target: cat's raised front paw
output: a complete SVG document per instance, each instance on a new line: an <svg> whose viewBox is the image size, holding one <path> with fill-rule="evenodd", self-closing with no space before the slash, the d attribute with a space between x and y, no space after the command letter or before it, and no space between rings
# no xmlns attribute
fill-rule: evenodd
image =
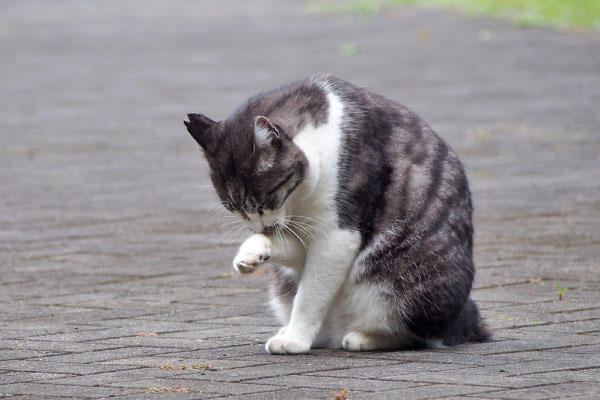
<svg viewBox="0 0 600 400"><path fill-rule="evenodd" d="M283 355L290 354L300 354L307 353L310 349L310 343L299 340L298 339L290 338L284 335L279 334L269 339L265 347L268 352L272 354L279 354Z"/></svg>
<svg viewBox="0 0 600 400"><path fill-rule="evenodd" d="M243 274L247 274L255 271L259 265L265 262L271 256L271 240L262 234L255 234L250 237L242 244L238 253L233 262L233 266L235 270Z"/></svg>

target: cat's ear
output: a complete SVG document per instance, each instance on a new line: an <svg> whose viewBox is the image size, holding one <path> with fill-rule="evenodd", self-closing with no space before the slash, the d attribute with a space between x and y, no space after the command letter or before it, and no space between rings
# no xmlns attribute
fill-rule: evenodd
<svg viewBox="0 0 600 400"><path fill-rule="evenodd" d="M279 140L280 134L278 130L275 126L267 117L261 116L256 116L253 121L253 125L254 131L255 142L258 147L265 147L271 145Z"/></svg>
<svg viewBox="0 0 600 400"><path fill-rule="evenodd" d="M206 148L207 141L205 136L205 132L216 123L216 122L205 116L201 114L188 114L189 121L183 121L188 131L191 135L197 142L202 148Z"/></svg>

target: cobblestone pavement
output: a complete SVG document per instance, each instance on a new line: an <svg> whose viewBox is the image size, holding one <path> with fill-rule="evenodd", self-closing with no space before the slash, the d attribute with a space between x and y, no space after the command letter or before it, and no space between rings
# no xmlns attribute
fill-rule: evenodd
<svg viewBox="0 0 600 400"><path fill-rule="evenodd" d="M514 27L508 23L419 8L398 8L370 17L314 12L314 3L287 1L168 2L164 1L21 1L0 1L0 357L0 396L24 398L160 398L325 399L346 388L353 399L498 398L600 398L600 37L597 33ZM316 350L305 356L287 357L266 355L262 344L278 327L266 307L268 271L242 278L231 273L230 260L243 235L233 236L212 206L217 201L206 177L204 160L181 123L186 112L202 112L221 119L249 95L313 73L330 72L408 105L436 128L462 157L469 171L475 203L477 281L473 293L495 333L494 341L439 350L362 353Z"/></svg>

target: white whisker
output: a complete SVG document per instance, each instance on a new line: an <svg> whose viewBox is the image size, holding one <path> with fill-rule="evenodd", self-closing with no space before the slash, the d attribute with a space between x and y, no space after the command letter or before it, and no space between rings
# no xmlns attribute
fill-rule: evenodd
<svg viewBox="0 0 600 400"><path fill-rule="evenodd" d="M300 242L305 249L306 250L308 251L308 247L302 238L296 233L286 225L282 225L282 227L295 236Z"/></svg>
<svg viewBox="0 0 600 400"><path fill-rule="evenodd" d="M235 226L227 231L225 234L221 236L217 242L217 243L221 241L222 241L221 246L220 244L219 251L217 257L217 264L219 264L221 259L222 250L226 246L228 241L233 241L238 234L242 231L245 226L246 225L242 224L238 226Z"/></svg>
<svg viewBox="0 0 600 400"><path fill-rule="evenodd" d="M218 228L234 224L243 224L242 221L238 220L233 221L227 222L217 226L217 228Z"/></svg>
<svg viewBox="0 0 600 400"><path fill-rule="evenodd" d="M284 252L284 259L287 259L287 250L284 242L284 238L282 233L278 225L275 225L275 227L274 232L276 233L278 240L282 247Z"/></svg>
<svg viewBox="0 0 600 400"><path fill-rule="evenodd" d="M307 228L300 225L298 225L293 221L287 221L287 223L298 229L303 233L304 233L310 237L310 238L314 239L314 234Z"/></svg>

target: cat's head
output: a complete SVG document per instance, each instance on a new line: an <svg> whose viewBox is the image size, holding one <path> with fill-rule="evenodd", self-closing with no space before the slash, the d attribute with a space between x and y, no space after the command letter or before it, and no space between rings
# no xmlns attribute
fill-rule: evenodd
<svg viewBox="0 0 600 400"><path fill-rule="evenodd" d="M228 210L237 215L256 233L268 233L277 225L283 225L286 215L286 202L304 179L308 168L308 162L304 154L285 131L275 122L264 116L258 115L238 115L217 123L202 114L188 114L189 121L184 121L189 132L202 148L210 168L210 178L223 204Z"/></svg>

